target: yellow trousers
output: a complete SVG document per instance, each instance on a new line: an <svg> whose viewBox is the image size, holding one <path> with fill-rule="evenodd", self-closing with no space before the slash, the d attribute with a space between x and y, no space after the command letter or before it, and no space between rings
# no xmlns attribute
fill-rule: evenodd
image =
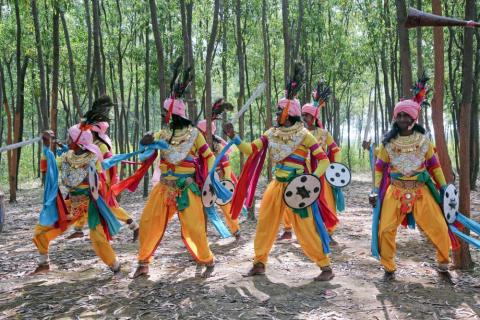
<svg viewBox="0 0 480 320"><path fill-rule="evenodd" d="M110 207L110 209L116 218L124 223L128 222L127 221L127 220L132 219L128 212L121 207ZM77 231L82 231L87 221L87 215L84 215L78 219L74 224L74 229Z"/></svg>
<svg viewBox="0 0 480 320"><path fill-rule="evenodd" d="M310 208L308 210L308 217L302 218L288 207L283 200L283 192L287 184L273 180L268 186L261 201L258 220L254 242L254 246L255 254L254 263L260 262L266 265L269 253L274 243L284 212L291 222L298 241L307 257L319 266L324 267L330 265L330 261L327 255L323 252L321 239L316 229L314 218Z"/></svg>
<svg viewBox="0 0 480 320"><path fill-rule="evenodd" d="M238 232L240 228L239 227L239 223L238 218L234 220L231 217L230 208L231 210L231 203L229 203L221 207L220 205L220 207L224 215L225 219L225 221L231 233L234 234Z"/></svg>
<svg viewBox="0 0 480 320"><path fill-rule="evenodd" d="M111 267L117 261L116 255L108 240L101 224L98 224L94 230L90 229L90 234L91 244L98 257L107 265ZM65 232L60 229L53 226L44 226L37 224L35 227L33 241L35 244L39 253L43 255L48 254L50 242ZM85 212L80 218L87 217L89 213ZM68 223L69 227L77 221L73 220ZM66 200L67 208L69 204Z"/></svg>
<svg viewBox="0 0 480 320"><path fill-rule="evenodd" d="M337 216L336 208L336 204L332 189L332 187L324 180L323 179L322 187L325 191L325 198L328 206L331 211ZM284 230L287 231L291 231L292 227L292 224L286 212L284 212L283 219ZM332 235L336 228L336 224L334 227L327 229L328 233Z"/></svg>
<svg viewBox="0 0 480 320"><path fill-rule="evenodd" d="M168 222L177 211L175 199L176 193L176 189L167 186L159 182L151 192L140 219L139 246L138 261L144 265L150 262L157 247L160 243L165 232ZM188 190L189 206L178 214L181 225L182 240L193 258L200 264L209 264L213 262L214 257L209 247L205 226L205 220L201 198Z"/></svg>
<svg viewBox="0 0 480 320"><path fill-rule="evenodd" d="M396 233L406 214L401 212L401 201L400 197L407 192L414 194L417 192L418 196L412 206L412 210L416 223L423 231L436 248L437 252L437 259L438 263L449 263L449 250L451 243L448 233L448 228L441 209L426 186L414 191L404 190L390 184L383 201L379 226L379 237L380 261L386 271L392 272L396 270L395 258L396 250Z"/></svg>

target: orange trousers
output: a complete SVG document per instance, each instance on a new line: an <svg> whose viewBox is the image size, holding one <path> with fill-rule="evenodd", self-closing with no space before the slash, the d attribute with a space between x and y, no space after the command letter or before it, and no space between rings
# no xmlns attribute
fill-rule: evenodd
<svg viewBox="0 0 480 320"><path fill-rule="evenodd" d="M140 220L138 261L142 264L147 264L151 262L153 254L160 243L162 239L169 221L178 210L177 209L175 198L177 194L177 189L166 186L160 182L152 190L145 206ZM200 264L211 264L214 260L214 256L210 250L205 227L205 220L201 198L195 194L190 190L188 190L189 206L184 210L178 213L181 226L181 231L182 239L187 249L193 258Z"/></svg>
<svg viewBox="0 0 480 320"><path fill-rule="evenodd" d="M90 238L92 247L97 255L108 266L112 267L117 260L116 255L108 240L101 224L98 224L95 229L90 229ZM37 224L35 227L33 241L35 244L39 253L43 255L48 254L50 242L65 232L60 229L53 226L45 226ZM83 213L79 218L68 223L68 228L79 220L78 219L86 219L88 216L88 212ZM70 200L65 200L68 209L70 206Z"/></svg>
<svg viewBox="0 0 480 320"><path fill-rule="evenodd" d="M330 265L329 257L324 253L321 240L316 228L314 219L310 207L308 210L308 217L302 218L288 207L283 200L283 194L286 184L273 179L266 189L260 205L258 220L254 242L254 250L255 252L254 263L260 262L266 265L269 253L274 243L283 215L286 214L291 223L297 239L303 250L306 256L320 267L325 267Z"/></svg>
<svg viewBox="0 0 480 320"><path fill-rule="evenodd" d="M401 213L401 202L400 197L407 192L414 194L419 192L417 197L413 205L413 213L416 223L436 248L438 254L436 254L438 263L449 263L449 250L451 246L451 241L448 232L448 228L441 209L431 194L427 186L424 186L418 190L410 190L402 189L390 184L383 201L379 225L379 248L381 257L380 262L387 271L392 272L396 270L395 258L396 252L396 238L397 230L407 213Z"/></svg>

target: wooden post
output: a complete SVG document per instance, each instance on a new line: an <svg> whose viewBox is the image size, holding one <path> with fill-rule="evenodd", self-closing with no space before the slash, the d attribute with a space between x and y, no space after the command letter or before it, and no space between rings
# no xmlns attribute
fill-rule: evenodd
<svg viewBox="0 0 480 320"><path fill-rule="evenodd" d="M5 219L5 207L4 194L1 190L0 193L0 233L2 232Z"/></svg>

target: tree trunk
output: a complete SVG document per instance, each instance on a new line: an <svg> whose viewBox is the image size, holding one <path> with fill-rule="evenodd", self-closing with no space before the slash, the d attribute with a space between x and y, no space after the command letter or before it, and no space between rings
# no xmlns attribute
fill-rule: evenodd
<svg viewBox="0 0 480 320"><path fill-rule="evenodd" d="M479 143L480 138L479 133L479 122L478 115L479 111L480 85L480 34L477 29L476 33L475 31L477 46L475 56L476 54L475 62L473 86L472 108L471 127L471 134L470 141L471 155L470 159L471 167L471 172L470 183L472 189L476 189L476 183L478 176L479 171L480 147Z"/></svg>
<svg viewBox="0 0 480 320"><path fill-rule="evenodd" d="M411 96L411 88L413 83L412 78L412 69L410 59L410 52L409 37L408 30L404 27L404 23L406 19L406 5L405 0L396 0L397 18L397 23L398 33L400 44L400 57L401 69L402 87L402 91L403 97L407 98Z"/></svg>
<svg viewBox="0 0 480 320"><path fill-rule="evenodd" d="M236 49L238 64L238 70L239 92L237 100L237 107L239 111L244 103L245 97L245 67L242 40L241 13L242 15L241 6L241 0L236 0L236 37ZM241 137L244 137L244 116L242 115L239 120L239 133ZM244 158L243 154L240 154L240 166L242 167L244 162Z"/></svg>
<svg viewBox="0 0 480 320"><path fill-rule="evenodd" d="M150 132L150 111L149 107L150 101L149 102L150 70L150 43L149 39L150 31L148 24L145 29L145 73L144 96L144 110L145 128L145 132ZM143 197L148 197L149 174L145 174L143 181L144 182L143 189Z"/></svg>
<svg viewBox="0 0 480 320"><path fill-rule="evenodd" d="M228 25L228 9L221 5L220 17L221 15L221 41L222 45L221 62L222 87L222 97L228 101L228 70L227 72L228 55L227 57L228 51L227 31ZM221 126L217 126L217 134L225 139L227 138L223 130L223 125L228 121L226 115L224 114L221 121Z"/></svg>
<svg viewBox="0 0 480 320"><path fill-rule="evenodd" d="M434 27L433 33L434 37L433 41L434 49L434 89L433 98L431 103L432 123L434 128L435 138L435 142L440 162L446 179L448 183L452 183L454 180L454 176L451 161L448 152L448 148L445 137L444 121L443 116L444 88L444 46L443 27ZM441 0L432 0L432 12L438 15L442 15Z"/></svg>
<svg viewBox="0 0 480 320"><path fill-rule="evenodd" d="M70 85L73 102L73 104L78 113L78 117L81 118L83 115L80 104L79 98L75 81L75 66L73 56L67 24L64 16L64 12L60 12L60 16L62 23L63 30L65 39L65 43L67 48L69 65L69 71ZM87 70L89 65L89 62L87 62ZM86 86L91 87L91 84L90 83ZM89 101L89 105L91 105L92 101ZM87 61L91 58L87 57ZM91 88L89 89L91 92Z"/></svg>
<svg viewBox="0 0 480 320"><path fill-rule="evenodd" d="M160 103L161 105L166 98L165 73L163 47L160 31L158 23L157 12L157 6L155 0L149 0L151 19L152 29L154 36L156 48L157 61L158 67L158 78L160 98Z"/></svg>
<svg viewBox="0 0 480 320"><path fill-rule="evenodd" d="M271 89L271 76L270 72L271 68L270 59L270 50L269 33L267 15L267 0L262 0L262 23L263 45L264 75L264 79L266 83L266 94L265 98L266 102L265 106L266 108L266 119L265 128L272 128L272 124ZM269 155L267 165L267 173L268 181L272 180L272 163L271 158Z"/></svg>
<svg viewBox="0 0 480 320"><path fill-rule="evenodd" d="M207 139L207 143L212 146L212 133L211 129L212 109L211 110L212 102L212 92L211 75L211 71L213 64L213 53L216 41L217 35L219 15L220 0L214 0L214 13L211 32L207 46L206 58L205 75L205 111Z"/></svg>
<svg viewBox="0 0 480 320"><path fill-rule="evenodd" d="M92 30L90 14L90 9L89 0L84 0L85 13L85 17L87 29L87 34L88 38L87 45L86 69L85 78L87 86L87 90L88 104L89 107L93 104L93 77L94 73L92 69L91 63L92 59ZM64 19L62 15L62 24ZM82 115L80 112L79 114L80 118Z"/></svg>
<svg viewBox="0 0 480 320"><path fill-rule="evenodd" d="M5 79L3 67L0 63L0 85L4 94L3 95L2 102L5 112L7 123L7 137L6 141L8 145L13 143L12 130L12 113L9 105L5 87ZM10 176L11 168L13 165L12 159L13 155L13 151L7 151L7 164L9 175L10 199L11 202L16 200L16 189L11 185L14 181L12 181ZM12 104L13 106L13 101Z"/></svg>
<svg viewBox="0 0 480 320"><path fill-rule="evenodd" d="M99 0L92 0L93 24L93 39L94 45L93 64L93 68L96 76L98 89L98 95L105 95L106 91L104 80L103 72L101 55L100 38L101 31L100 22L100 15Z"/></svg>
<svg viewBox="0 0 480 320"><path fill-rule="evenodd" d="M288 0L282 0L282 25L284 45L284 78L285 84L289 77L291 57L291 41L289 33L289 15Z"/></svg>
<svg viewBox="0 0 480 320"><path fill-rule="evenodd" d="M50 129L54 131L57 135L57 125L58 103L58 94L59 78L60 56L59 30L59 11L55 7L53 17L53 44L52 67L52 75L51 108Z"/></svg>
<svg viewBox="0 0 480 320"><path fill-rule="evenodd" d="M299 60L299 54L300 44L302 40L302 36L303 32L302 31L302 27L304 15L304 1L302 0L298 0L298 12L297 29L294 50L292 56L292 61L290 62L290 66L294 65L295 60ZM287 15L288 13L288 8L287 10ZM288 17L287 20L288 22Z"/></svg>
<svg viewBox="0 0 480 320"><path fill-rule="evenodd" d="M424 70L423 52L422 43L422 27L417 27L416 30L416 47L417 75L418 80L421 76ZM424 125L424 117L423 110L422 110L419 115L419 124ZM418 10L422 10L422 0L417 0L416 2L416 6Z"/></svg>
<svg viewBox="0 0 480 320"><path fill-rule="evenodd" d="M185 0L181 0L180 3L181 12L182 30L184 57L184 68L192 67L192 73L193 79L190 85L186 96L188 108L188 113L190 120L195 121L197 116L196 103L195 75L194 64L193 48L192 41L192 23L193 5L193 1L189 1L186 4Z"/></svg>
<svg viewBox="0 0 480 320"><path fill-rule="evenodd" d="M462 80L462 100L460 110L460 179L459 183L460 187L460 200L459 209L465 216L470 217L470 141L471 111L473 84L473 36L474 30L471 28L465 28L464 33L463 53ZM453 256L454 258L455 267L461 269L470 269L474 266L471 258L468 244L461 240L461 246L459 251L454 252ZM476 16L475 11L475 0L466 0L465 11L465 20L474 20ZM468 234L470 232L465 229Z"/></svg>
<svg viewBox="0 0 480 320"><path fill-rule="evenodd" d="M48 119L48 113L47 94L46 83L45 66L44 62L41 35L41 31L36 2L36 0L31 0L31 5L32 13L34 24L36 45L37 55L37 62L39 71L40 81L40 102L41 116L42 130L46 130L49 126Z"/></svg>

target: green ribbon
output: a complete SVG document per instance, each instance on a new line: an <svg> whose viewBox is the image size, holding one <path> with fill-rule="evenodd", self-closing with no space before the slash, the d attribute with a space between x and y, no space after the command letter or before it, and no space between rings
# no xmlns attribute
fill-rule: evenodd
<svg viewBox="0 0 480 320"><path fill-rule="evenodd" d="M298 176L298 174L294 171L293 171L286 177L276 177L276 180L283 183L288 183ZM304 208L298 209L295 209L291 208L294 213L299 215L302 219L308 217L308 207Z"/></svg>
<svg viewBox="0 0 480 320"><path fill-rule="evenodd" d="M178 211L182 211L187 208L189 207L189 203L188 190L190 190L195 194L198 196L201 196L201 192L197 184L194 182L187 184L187 177L183 177L176 180L176 187L181 191L180 195L176 197L177 207Z"/></svg>

